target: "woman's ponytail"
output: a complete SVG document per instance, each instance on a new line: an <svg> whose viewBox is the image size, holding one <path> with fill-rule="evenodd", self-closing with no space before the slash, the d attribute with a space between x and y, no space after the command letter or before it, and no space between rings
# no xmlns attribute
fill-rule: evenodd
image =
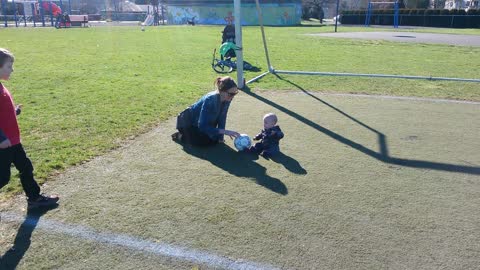
<svg viewBox="0 0 480 270"><path fill-rule="evenodd" d="M226 77L217 77L214 82L214 85L217 91L222 92L226 91L231 88L236 87L237 87L237 85L233 79L229 76L224 76Z"/></svg>

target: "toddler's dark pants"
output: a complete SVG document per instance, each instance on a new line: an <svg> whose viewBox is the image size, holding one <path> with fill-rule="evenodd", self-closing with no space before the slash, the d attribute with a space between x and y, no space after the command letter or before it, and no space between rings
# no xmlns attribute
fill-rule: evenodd
<svg viewBox="0 0 480 270"><path fill-rule="evenodd" d="M21 144L18 144L11 147L4 149L0 149L0 189L9 183L11 172L11 164L13 163L19 172L20 180L25 193L29 200L33 200L37 199L40 193L40 188L34 178L33 173L33 166L30 160L27 156Z"/></svg>
<svg viewBox="0 0 480 270"><path fill-rule="evenodd" d="M255 146L250 147L249 151L252 152L256 154L261 154L266 157L271 157L279 153L279 146L275 146L265 147L263 143L261 142L259 142L254 145Z"/></svg>

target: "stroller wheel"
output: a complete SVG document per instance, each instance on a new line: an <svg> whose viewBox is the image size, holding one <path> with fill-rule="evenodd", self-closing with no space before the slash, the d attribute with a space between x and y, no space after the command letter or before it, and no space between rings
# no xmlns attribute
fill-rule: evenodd
<svg viewBox="0 0 480 270"><path fill-rule="evenodd" d="M233 67L224 65L220 62L215 62L217 63L212 64L212 68L213 68L215 72L220 73L229 73L233 71Z"/></svg>

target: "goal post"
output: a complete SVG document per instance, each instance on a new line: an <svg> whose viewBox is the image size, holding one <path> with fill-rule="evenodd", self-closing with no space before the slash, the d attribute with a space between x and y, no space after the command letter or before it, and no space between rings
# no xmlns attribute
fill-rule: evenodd
<svg viewBox="0 0 480 270"><path fill-rule="evenodd" d="M257 76L247 81L246 84L252 83L269 74L269 73L276 74L285 74L308 75L334 76L355 77L385 78L405 79L422 80L456 81L465 82L473 82L480 83L480 79L457 78L447 77L420 76L404 75L380 74L355 73L328 72L312 71L296 71L275 69L270 57L263 23L262 12L259 0L255 0L257 8L258 18L264 48L268 71ZM243 87L243 69L239 69L237 74L239 82ZM243 67L243 57L241 62L238 63L238 67ZM398 1L394 2L387 2L397 4L396 10L398 11ZM240 30L240 21L237 26L237 17L236 19L236 28L238 25ZM239 14L240 10L235 10ZM398 27L398 17L396 23ZM241 0L233 0L237 2ZM242 52L240 47L240 53Z"/></svg>
<svg viewBox="0 0 480 270"><path fill-rule="evenodd" d="M235 28L235 39L236 45L237 45L235 50L237 63L237 78L238 88L242 89L245 85L244 84L243 59L243 52L242 35L241 12L241 0L234 0L234 6L235 22L234 20Z"/></svg>

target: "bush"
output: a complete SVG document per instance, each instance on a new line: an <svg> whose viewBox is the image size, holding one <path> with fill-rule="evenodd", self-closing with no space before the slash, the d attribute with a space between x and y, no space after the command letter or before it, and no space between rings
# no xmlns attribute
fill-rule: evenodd
<svg viewBox="0 0 480 270"><path fill-rule="evenodd" d="M476 28L480 27L480 10L470 10L466 12L463 10L454 10L450 11L445 9L400 9L399 25L443 27L448 27L463 28L467 27L472 28ZM377 9L373 13L369 24L389 25L393 25L394 13L394 9ZM366 10L345 10L341 12L342 18L342 23L347 24L354 24L361 25L365 23L366 14Z"/></svg>
<svg viewBox="0 0 480 270"><path fill-rule="evenodd" d="M480 9L469 9L467 13L467 15L480 15Z"/></svg>
<svg viewBox="0 0 480 270"><path fill-rule="evenodd" d="M468 17L467 18L467 27L470 28L480 28L480 9L475 10L473 9L469 9L467 13Z"/></svg>
<svg viewBox="0 0 480 270"><path fill-rule="evenodd" d="M434 14L434 10L430 9L426 9L424 12L424 15L429 16L429 15L433 15Z"/></svg>
<svg viewBox="0 0 480 270"><path fill-rule="evenodd" d="M449 13L450 11L446 9L444 9L440 11L440 15L449 15Z"/></svg>
<svg viewBox="0 0 480 270"><path fill-rule="evenodd" d="M427 22L427 26L438 27L440 26L442 19L443 18L439 16L442 10L440 9L432 9L427 13L429 13L428 16L430 16L426 18Z"/></svg>

